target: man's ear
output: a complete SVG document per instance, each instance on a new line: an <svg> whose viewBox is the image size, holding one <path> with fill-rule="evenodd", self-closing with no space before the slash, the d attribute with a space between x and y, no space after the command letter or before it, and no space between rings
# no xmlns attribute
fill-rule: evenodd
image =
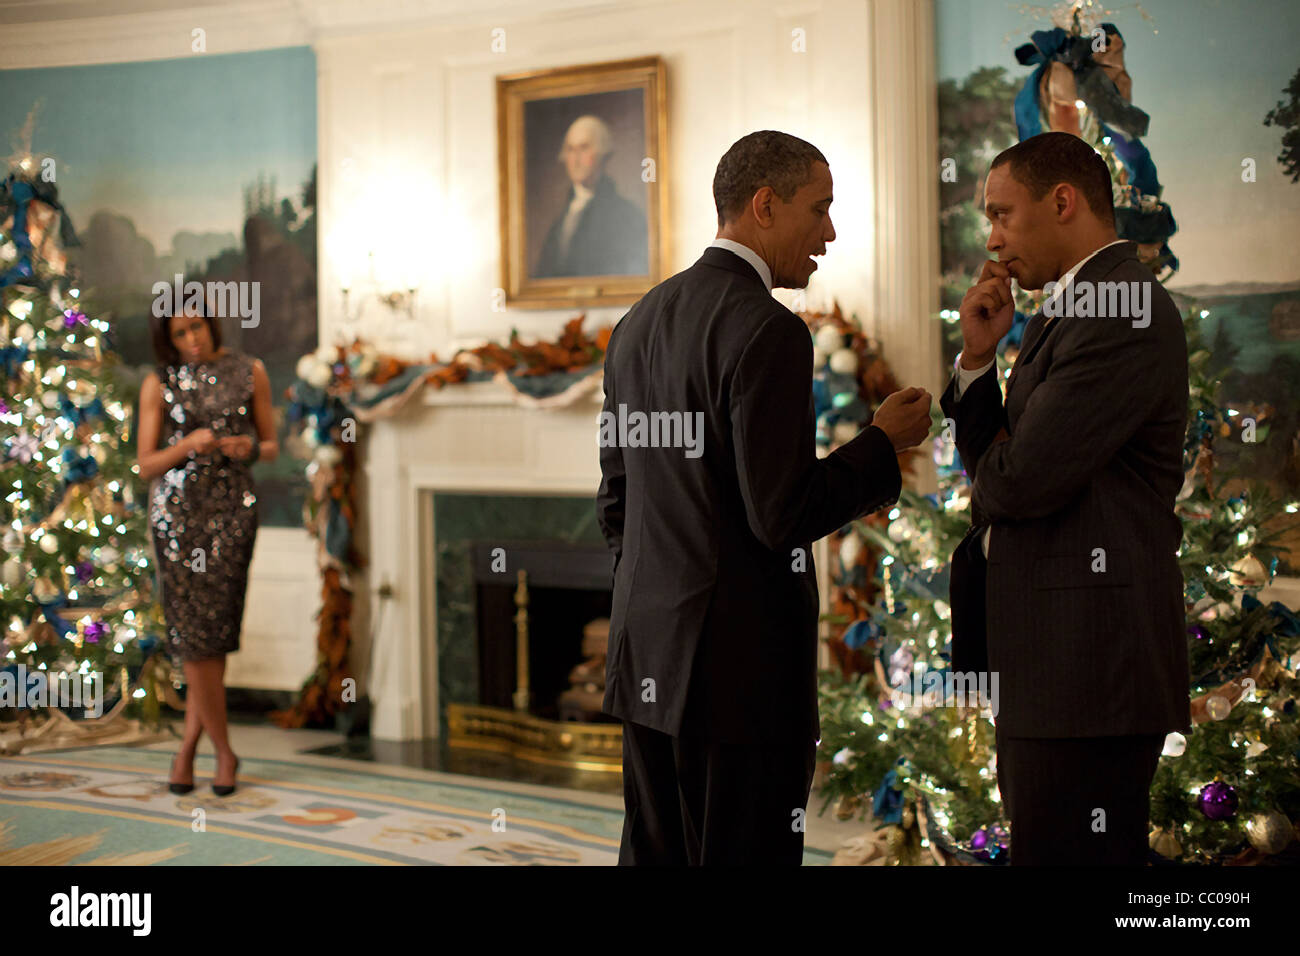
<svg viewBox="0 0 1300 956"><path fill-rule="evenodd" d="M1054 192L1054 202L1058 220L1063 221L1070 221L1078 214L1081 197L1079 191L1073 185L1066 183L1056 185Z"/></svg>
<svg viewBox="0 0 1300 956"><path fill-rule="evenodd" d="M768 228L773 224L773 212L772 208L775 197L775 193L771 186L762 186L751 199L751 207L759 227Z"/></svg>

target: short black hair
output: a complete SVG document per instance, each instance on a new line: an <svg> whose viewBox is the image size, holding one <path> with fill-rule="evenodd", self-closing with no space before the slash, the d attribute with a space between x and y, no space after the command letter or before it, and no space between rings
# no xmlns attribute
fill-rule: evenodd
<svg viewBox="0 0 1300 956"><path fill-rule="evenodd" d="M1107 164L1095 149L1073 134L1053 131L1035 135L999 153L991 163L990 170L1009 163L1013 178L1025 186L1034 200L1041 200L1049 190L1062 183L1069 183L1081 193L1094 215L1112 227L1115 223L1112 180Z"/></svg>
<svg viewBox="0 0 1300 956"><path fill-rule="evenodd" d="M182 364L179 353L172 342L170 331L170 321L174 316L187 314L191 304L186 296L178 307L170 309L160 316L150 313L150 330L155 357L159 365L165 368ZM211 335L214 350L220 349L222 342L220 327L215 318L209 311L202 297L196 297L198 314L205 320Z"/></svg>
<svg viewBox="0 0 1300 956"><path fill-rule="evenodd" d="M811 168L814 161L828 164L823 154L813 145L799 138L780 131L763 130L748 134L734 143L719 161L713 182L713 191L720 228L743 212L745 207L760 188L767 185L785 202L791 201L796 191L812 179Z"/></svg>

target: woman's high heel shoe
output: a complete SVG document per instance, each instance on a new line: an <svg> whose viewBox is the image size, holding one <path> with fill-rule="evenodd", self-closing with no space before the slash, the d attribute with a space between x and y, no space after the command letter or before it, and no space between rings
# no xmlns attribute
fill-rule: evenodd
<svg viewBox="0 0 1300 956"><path fill-rule="evenodd" d="M211 787L214 794L219 797L225 797L234 793L236 789L237 784L227 785L220 785L213 783ZM237 757L235 764L235 773L237 776L239 765L239 761Z"/></svg>
<svg viewBox="0 0 1300 956"><path fill-rule="evenodd" d="M169 779L168 784L169 791L173 794L178 795L184 795L194 791L194 786L193 782L187 783L180 783L174 782Z"/></svg>

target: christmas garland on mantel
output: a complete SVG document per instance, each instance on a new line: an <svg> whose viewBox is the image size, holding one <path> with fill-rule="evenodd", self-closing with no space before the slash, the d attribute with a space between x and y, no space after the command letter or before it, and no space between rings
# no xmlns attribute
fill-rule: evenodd
<svg viewBox="0 0 1300 956"><path fill-rule="evenodd" d="M344 707L344 681L352 676L348 661L351 643L352 573L364 565L352 542L357 512L355 489L357 425L393 415L423 388L490 380L505 386L519 403L535 407L563 407L600 385L604 357L612 326L600 327L593 338L582 332L584 314L569 321L557 341L525 344L514 331L505 345L493 343L455 353L450 362L411 362L383 354L363 342L321 349L299 360L296 380L287 390L290 421L299 426L289 448L309 462L306 471L312 492L304 503L304 524L317 540L323 602L318 617L317 666L304 683L294 707L271 716L284 727L323 726ZM899 387L878 346L836 304L831 312L800 313L814 338L815 370L813 388L819 455L859 430L882 399ZM850 581L837 574L832 587L830 648L840 670L851 673L864 655L844 643L844 630L877 595L866 565L877 557L874 548L858 549L850 563L858 568ZM831 537L833 551L862 541L847 528ZM910 473L916 451L900 453L900 468ZM882 515L867 519L885 524L889 520Z"/></svg>
<svg viewBox="0 0 1300 956"><path fill-rule="evenodd" d="M513 330L507 344L492 343L455 353L448 363L432 355L427 362L412 362L382 354L363 342L324 348L298 360L296 381L287 389L289 421L297 426L289 448L310 461L306 470L311 492L304 504L304 524L317 540L322 583L322 606L318 615L317 664L290 710L272 713L272 719L282 727L324 726L344 708L345 681L352 676L348 660L351 644L352 574L364 564L352 541L357 516L356 483L357 425L397 414L419 391L460 383L494 381L504 386L518 404L550 409L567 405L600 386L604 357L612 326L600 327L592 338L582 331L585 314L568 321L555 342L524 343Z"/></svg>

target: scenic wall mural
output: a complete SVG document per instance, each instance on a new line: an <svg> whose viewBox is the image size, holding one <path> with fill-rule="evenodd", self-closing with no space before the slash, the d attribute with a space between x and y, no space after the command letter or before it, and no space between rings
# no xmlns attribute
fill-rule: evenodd
<svg viewBox="0 0 1300 956"><path fill-rule="evenodd" d="M73 222L82 244L67 251L89 309L112 315L116 349L142 376L154 363L148 328L154 285L182 274L186 282L257 282L258 321L227 317L220 322L225 345L260 357L269 372L283 444L286 439L284 390L293 380L296 359L317 347L316 254L316 63L310 47L132 63L5 71L0 106L0 149L13 162L25 154L52 159L59 199ZM301 462L289 453L257 469L261 524L299 527L305 483Z"/></svg>

